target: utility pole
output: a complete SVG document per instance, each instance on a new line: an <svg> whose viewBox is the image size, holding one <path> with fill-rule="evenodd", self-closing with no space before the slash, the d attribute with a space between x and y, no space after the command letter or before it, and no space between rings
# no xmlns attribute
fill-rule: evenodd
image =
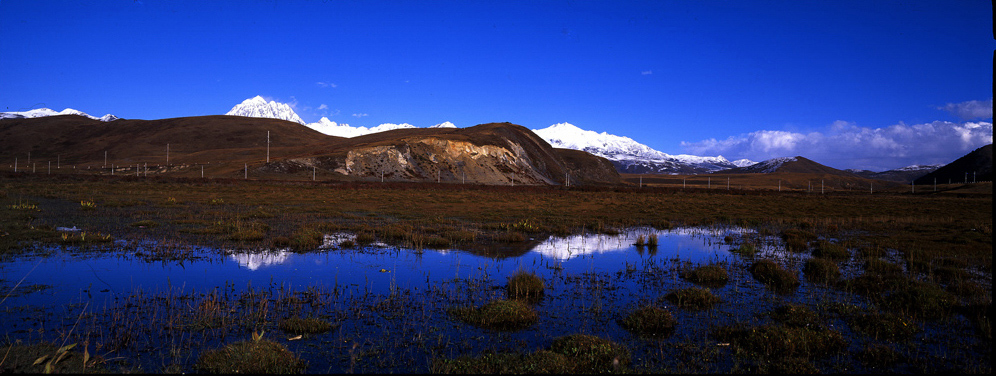
<svg viewBox="0 0 996 376"><path fill-rule="evenodd" d="M51 173L51 163L52 162L48 161L48 175L52 174Z"/></svg>
<svg viewBox="0 0 996 376"><path fill-rule="evenodd" d="M105 149L104 158L105 156L104 161L103 167L106 167L107 163L107 152ZM29 159L30 161L30 157L29 155ZM30 153L29 154L30 156Z"/></svg>
<svg viewBox="0 0 996 376"><path fill-rule="evenodd" d="M267 155L266 162L269 163L270 159L270 131L267 131Z"/></svg>
<svg viewBox="0 0 996 376"><path fill-rule="evenodd" d="M16 156L15 158L14 171L16 174L17 170L18 160Z"/></svg>
<svg viewBox="0 0 996 376"><path fill-rule="evenodd" d="M317 180L316 179L316 173L317 169L315 165L313 165L313 181Z"/></svg>
<svg viewBox="0 0 996 376"><path fill-rule="evenodd" d="M711 177L708 177L707 184L707 188L711 189Z"/></svg>
<svg viewBox="0 0 996 376"><path fill-rule="evenodd" d="M166 165L168 171L169 163L169 143L167 143L166 154Z"/></svg>
<svg viewBox="0 0 996 376"><path fill-rule="evenodd" d="M245 165L245 175L244 179L247 180L248 174L247 162Z"/></svg>
<svg viewBox="0 0 996 376"><path fill-rule="evenodd" d="M778 190L780 193L781 189L781 181L779 178L778 185Z"/></svg>

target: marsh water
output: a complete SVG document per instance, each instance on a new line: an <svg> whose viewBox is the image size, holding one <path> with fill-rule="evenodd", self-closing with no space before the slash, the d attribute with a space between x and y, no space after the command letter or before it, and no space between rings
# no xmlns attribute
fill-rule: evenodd
<svg viewBox="0 0 996 376"><path fill-rule="evenodd" d="M250 338L255 331L286 346L309 363L307 372L427 372L434 359L478 355L483 352L529 352L545 348L555 337L579 333L598 335L629 347L635 365L661 370L710 372L736 369L737 360L726 347L709 337L709 329L718 325L767 322L766 313L779 304L794 303L817 309L828 303L867 305L861 297L806 282L789 294L771 292L745 272L748 261L730 252L729 239L756 235L753 231L732 227L662 229L630 228L616 235L590 234L535 239L501 249L405 249L377 243L361 247L340 248L339 243L353 236L345 233L328 234L322 247L305 253L283 249L245 250L184 246L183 257L164 257L164 245L150 241L120 241L104 247L47 247L0 262L2 292L10 292L0 307L7 341L77 342L121 369L149 372L192 371L200 351ZM669 305L660 298L671 290L694 286L679 276L684 267L719 264L730 272L730 282L711 291L723 299L715 308L703 311L669 308L679 324L666 340L645 340L623 330L618 321L643 304ZM525 330L501 331L479 328L453 319L446 313L451 307L478 306L504 297L508 277L520 270L539 275L547 285L546 295L535 306L540 320ZM977 339L958 335L973 328L965 319L954 319L922 334L938 344L929 349L940 357L956 348L960 358L974 358ZM335 324L333 331L296 337L277 328L276 323L291 316L317 317ZM798 272L806 255L787 253L775 238L761 242L761 252ZM826 371L864 372L846 352L823 357L816 366ZM634 246L640 236L657 235L658 246ZM853 336L843 321L831 318L829 326ZM865 341L853 340L850 347L860 348Z"/></svg>

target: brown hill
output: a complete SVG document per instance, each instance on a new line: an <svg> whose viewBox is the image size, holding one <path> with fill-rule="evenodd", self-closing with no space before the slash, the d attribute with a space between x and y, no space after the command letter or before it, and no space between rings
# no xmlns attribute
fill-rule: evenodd
<svg viewBox="0 0 996 376"><path fill-rule="evenodd" d="M616 184L620 178L608 161L587 153L555 149L524 127L508 123L484 124L468 128L402 129L350 138L328 136L296 123L281 120L230 116L211 116L150 120L120 120L105 123L78 116L57 116L31 119L6 119L0 122L0 154L25 169L29 152L32 164L50 161L102 173L111 173L111 164L119 174L144 173L144 165L149 164L149 172L179 176L238 177L285 179L310 179L462 182L484 184L564 184L569 177L573 184ZM167 143L169 147L169 162L167 166ZM271 143L267 149L267 131Z"/></svg>
<svg viewBox="0 0 996 376"><path fill-rule="evenodd" d="M922 185L937 182L943 184L950 182L953 183L969 183L981 181L992 181L992 144L990 144L979 148L952 162L932 172L917 179L914 183Z"/></svg>
<svg viewBox="0 0 996 376"><path fill-rule="evenodd" d="M758 163L750 166L730 169L719 171L713 174L765 173L794 173L817 174L825 174L849 177L860 177L850 172L829 167L800 156L788 158L777 158L764 161Z"/></svg>
<svg viewBox="0 0 996 376"><path fill-rule="evenodd" d="M170 165L266 159L267 134L269 130L271 159L290 156L337 139L298 124L281 120L230 116L210 116L175 118L155 120L118 120L111 122L103 122L75 115L7 120L0 120L0 156L19 156L21 163L27 163L25 156L30 152L32 161L59 161L62 165L103 166L106 151L108 165L132 165L138 163L153 165L166 164L168 143Z"/></svg>

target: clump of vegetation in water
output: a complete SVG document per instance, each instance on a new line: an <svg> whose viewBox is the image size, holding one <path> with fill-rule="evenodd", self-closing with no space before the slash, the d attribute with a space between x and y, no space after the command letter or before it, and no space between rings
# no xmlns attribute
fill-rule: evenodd
<svg viewBox="0 0 996 376"><path fill-rule="evenodd" d="M855 330L876 339L881 339L893 341L907 339L920 330L918 326L910 320L894 314L888 313L859 313L846 316L849 325Z"/></svg>
<svg viewBox="0 0 996 376"><path fill-rule="evenodd" d="M722 299L715 295L708 289L696 287L691 287L673 291L664 296L666 300L677 306L688 309L701 310L709 309L718 302Z"/></svg>
<svg viewBox="0 0 996 376"><path fill-rule="evenodd" d="M545 284L542 278L533 273L526 272L520 269L508 279L508 284L506 289L509 299L523 299L533 301L540 299L543 295L545 290Z"/></svg>
<svg viewBox="0 0 996 376"><path fill-rule="evenodd" d="M775 308L769 315L774 320L790 327L815 328L820 328L820 323L819 316L813 311L807 307L801 305L791 304L785 304Z"/></svg>
<svg viewBox="0 0 996 376"><path fill-rule="evenodd" d="M620 321L620 325L627 330L636 334L642 337L658 338L667 336L673 332L676 322L670 312L665 309L653 306L643 306L632 313Z"/></svg>
<svg viewBox="0 0 996 376"><path fill-rule="evenodd" d="M449 314L460 320L476 326L488 329L509 331L520 330L530 326L536 322L538 318L536 311L527 303L517 300L496 300L477 308L467 307L453 308L449 310Z"/></svg>
<svg viewBox="0 0 996 376"><path fill-rule="evenodd" d="M803 271L807 279L813 282L831 285L838 281L841 275L839 268L836 263L830 260L819 258L811 258L804 263Z"/></svg>
<svg viewBox="0 0 996 376"><path fill-rule="evenodd" d="M321 319L312 317L303 318L299 317L291 317L280 322L279 328L285 332L295 334L313 334L326 332L332 329L333 325L330 323Z"/></svg>
<svg viewBox="0 0 996 376"><path fill-rule="evenodd" d="M461 356L455 359L436 359L432 363L430 372L444 374L567 374L580 373L584 374L613 372L620 373L627 372L630 361L628 350L624 347L606 339L588 335L575 334L555 339L551 347L526 354L512 353L486 353L476 357Z"/></svg>
<svg viewBox="0 0 996 376"><path fill-rule="evenodd" d="M591 335L575 334L557 338L553 342L550 351L568 356L577 362L575 370L585 373L597 373L617 371L629 365L630 359L628 350L624 347L609 340Z"/></svg>
<svg viewBox="0 0 996 376"><path fill-rule="evenodd" d="M278 374L299 373L306 368L306 362L300 359L281 344L260 338L261 336L254 333L254 338L250 341L240 341L215 350L206 350L200 355L195 366L199 370L210 373Z"/></svg>
<svg viewBox="0 0 996 376"><path fill-rule="evenodd" d="M795 272L781 267L772 260L764 259L756 262L750 267L750 271L754 278L769 287L779 292L789 292L797 287L800 283Z"/></svg>
<svg viewBox="0 0 996 376"><path fill-rule="evenodd" d="M729 343L738 351L753 358L760 370L808 369L812 366L806 366L811 359L835 354L847 348L848 342L840 332L821 328L809 328L778 325L749 326L742 324L735 324L714 329L711 334L717 340Z"/></svg>
<svg viewBox="0 0 996 376"><path fill-rule="evenodd" d="M955 297L934 284L916 281L909 281L909 283L902 285L898 288L883 295L873 297L878 303L880 307L890 311L908 315L919 318L936 319L943 317L951 313L957 301Z"/></svg>
<svg viewBox="0 0 996 376"><path fill-rule="evenodd" d="M732 253L737 254L743 257L752 257L756 255L759 251L756 245L750 242L744 242L737 247L728 250Z"/></svg>
<svg viewBox="0 0 996 376"><path fill-rule="evenodd" d="M805 252L808 248L808 244L809 242L817 239L817 235L810 231L799 229L787 229L782 232L781 236L785 243L787 250L794 252Z"/></svg>
<svg viewBox="0 0 996 376"><path fill-rule="evenodd" d="M824 240L817 243L812 253L814 257L816 257L834 260L840 260L847 259L850 255L846 247L841 244Z"/></svg>
<svg viewBox="0 0 996 376"><path fill-rule="evenodd" d="M683 278L689 281L697 284L715 288L724 286L728 282L729 278L727 270L721 266L717 265L708 265L685 271L682 275Z"/></svg>

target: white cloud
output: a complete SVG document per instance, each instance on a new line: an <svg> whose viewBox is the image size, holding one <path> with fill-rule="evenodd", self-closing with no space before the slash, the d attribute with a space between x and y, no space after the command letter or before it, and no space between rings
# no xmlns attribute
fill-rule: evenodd
<svg viewBox="0 0 996 376"><path fill-rule="evenodd" d="M642 71L641 74L644 75L651 75L653 74L652 70L645 70L647 71Z"/></svg>
<svg viewBox="0 0 996 376"><path fill-rule="evenodd" d="M840 169L855 168L879 171L916 164L948 163L977 148L992 143L992 122L975 122L955 123L943 121L911 125L900 123L882 128L868 128L844 121L836 121L823 132L804 133L772 130L762 130L730 137L724 140L710 139L697 142L681 142L684 151L696 155L723 155L732 159L746 158L758 161L779 157L802 156L823 164Z"/></svg>
<svg viewBox="0 0 996 376"><path fill-rule="evenodd" d="M319 110L327 110L329 108L326 104L322 104L316 109Z"/></svg>
<svg viewBox="0 0 996 376"><path fill-rule="evenodd" d="M364 116L369 116L368 114L364 113L355 113L351 115L358 118L366 117Z"/></svg>
<svg viewBox="0 0 996 376"><path fill-rule="evenodd" d="M328 83L319 81L319 82L316 83L317 86L325 88L326 87L336 88L337 86L336 84L332 83Z"/></svg>
<svg viewBox="0 0 996 376"><path fill-rule="evenodd" d="M938 109L947 111L965 120L980 119L987 119L992 118L993 98L983 101L975 100L958 103L948 103L947 105L936 108Z"/></svg>

